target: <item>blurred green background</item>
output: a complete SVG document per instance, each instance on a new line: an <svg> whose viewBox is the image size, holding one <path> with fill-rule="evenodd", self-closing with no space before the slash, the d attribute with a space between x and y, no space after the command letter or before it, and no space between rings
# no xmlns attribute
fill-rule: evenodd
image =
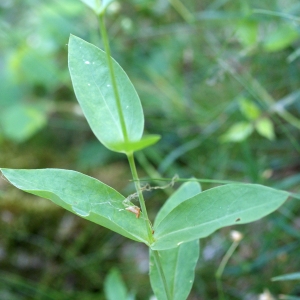
<svg viewBox="0 0 300 300"><path fill-rule="evenodd" d="M126 0L112 3L107 15L107 23L113 56L127 72L140 95L145 115L145 132L162 134L162 140L158 144L136 154L140 175L146 177L191 177L241 181L261 184L300 193L300 4L298 0L234 0L185 0ZM133 191L129 169L124 156L109 152L94 137L81 113L73 92L67 66L68 36L72 33L102 48L97 20L92 11L78 0L50 1L26 0L1 0L0 8L0 166L10 168L60 168L73 169L93 176L110 185L126 195ZM46 299L105 299L103 286L105 278L113 266L118 268L129 290L139 299L149 299L151 292L148 276L148 255L146 247L132 242L105 229L64 211L48 201L20 192L0 179L0 300ZM284 206L270 216L253 224L234 228L243 232L244 238L225 270L223 278L224 291L228 299L258 299L258 295L268 288L273 295L284 294L300 295L300 282L271 282L273 276L300 271L300 202L291 198ZM229 235L231 228L226 228L201 241L201 253L196 270L195 282L189 299L218 299L214 274L231 243ZM172 189L145 194L152 219ZM214 185L204 184L205 189ZM165 184L157 181L150 184Z"/></svg>

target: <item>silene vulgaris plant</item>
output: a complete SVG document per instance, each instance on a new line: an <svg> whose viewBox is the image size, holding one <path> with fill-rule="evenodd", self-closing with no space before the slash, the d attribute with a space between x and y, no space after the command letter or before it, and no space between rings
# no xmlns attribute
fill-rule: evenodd
<svg viewBox="0 0 300 300"><path fill-rule="evenodd" d="M85 3L92 7L98 16L105 52L78 37L71 35L68 44L69 53L68 58L70 74L77 99L93 132L102 144L112 151L123 153L127 156L138 198L140 204L133 204L130 197L125 197L113 188L93 178L75 171L58 169L38 169L34 170L16 169L1 169L3 176L16 187L26 192L48 199L76 215L105 227L136 242L143 243L149 247L150 279L155 296L160 300L182 300L188 298L194 279L194 271L199 255L199 239L204 238L218 229L229 225L253 222L271 213L283 204L290 194L286 192L255 184L231 183L203 191L195 178L185 183L168 199L164 202L153 223L149 219L135 163L134 153L156 143L161 138L157 135L143 136L144 118L141 102L133 85L120 65L111 57L104 19L104 11L111 0L99 4L86 0Z"/></svg>

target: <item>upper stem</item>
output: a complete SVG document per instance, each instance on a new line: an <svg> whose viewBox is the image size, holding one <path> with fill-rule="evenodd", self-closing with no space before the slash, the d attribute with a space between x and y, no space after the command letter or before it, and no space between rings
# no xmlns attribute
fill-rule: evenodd
<svg viewBox="0 0 300 300"><path fill-rule="evenodd" d="M108 65L114 93L115 97L123 135L126 143L128 140L128 135L127 131L124 117L122 109L120 97L118 89L114 70L111 56L110 51L109 43L106 30L104 19L104 13L99 15L99 24L102 37L107 57ZM133 179L135 183L135 187L138 194L140 206L143 214L145 218L145 224L147 228L149 245L153 243L154 241L152 230L148 216L146 207L145 202L141 188L135 164L133 153L127 153L127 155ZM157 251L154 251L154 255L157 266L162 279L166 294L168 300L172 300L171 299L167 286L167 284L159 257Z"/></svg>
<svg viewBox="0 0 300 300"><path fill-rule="evenodd" d="M104 19L104 14L100 14L99 17L99 24L102 37L106 54L107 55L107 59L110 75L111 80L117 106L117 109L121 124L122 133L126 142L128 142L128 135L127 131L124 117L122 109L120 97L117 85L116 78L113 66L108 38L105 24Z"/></svg>

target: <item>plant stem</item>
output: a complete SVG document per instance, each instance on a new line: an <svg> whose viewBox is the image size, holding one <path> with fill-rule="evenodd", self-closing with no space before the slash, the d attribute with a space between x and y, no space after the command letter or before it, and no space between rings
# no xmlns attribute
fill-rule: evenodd
<svg viewBox="0 0 300 300"><path fill-rule="evenodd" d="M155 263L157 267L159 274L162 280L165 292L167 299L167 300L171 300L172 299L170 293L168 289L168 287L165 276L163 271L162 266L159 255L158 251L154 250L152 250L154 257Z"/></svg>
<svg viewBox="0 0 300 300"><path fill-rule="evenodd" d="M144 215L148 233L149 241L150 245L154 241L153 237L152 230L149 220L146 207L145 202L141 188L140 183L137 172L133 153L128 153L130 154L127 154L128 159L132 175L135 185L136 190L138 194L140 206L143 214Z"/></svg>
<svg viewBox="0 0 300 300"><path fill-rule="evenodd" d="M180 0L169 0L169 1L173 6L175 9L182 17L187 23L192 23L195 19L193 15L191 13L184 5Z"/></svg>
<svg viewBox="0 0 300 300"><path fill-rule="evenodd" d="M106 54L113 88L115 97L123 135L126 143L128 141L128 135L125 122L124 116L122 110L121 102L114 71L110 50L104 18L104 14L99 14L99 25L103 41ZM129 163L133 179L135 183L135 187L138 194L140 206L145 219L145 223L148 232L149 244L152 244L154 241L152 230L148 216L144 198L141 189L139 178L138 176L133 153L127 153L127 156ZM167 298L167 300L171 300L171 298L167 287L167 283L164 274L161 262L157 251L153 251L156 264L159 272L162 279Z"/></svg>
<svg viewBox="0 0 300 300"><path fill-rule="evenodd" d="M228 184L239 183L244 184L245 182L234 181L226 180L220 180L196 178L176 178L175 182L196 182L209 183L224 184ZM148 179L142 179L139 181L171 181L174 179L172 178L152 178L152 177Z"/></svg>
<svg viewBox="0 0 300 300"><path fill-rule="evenodd" d="M100 30L102 37L107 58L108 65L114 93L117 106L117 109L121 124L121 127L125 142L128 142L128 135L127 131L124 117L122 109L120 97L118 89L112 60L107 32L104 20L104 14L101 14L97 17L99 17L99 24Z"/></svg>
<svg viewBox="0 0 300 300"><path fill-rule="evenodd" d="M153 167L145 155L142 151L139 151L136 155L136 156L138 162L151 179L156 177L160 177L161 174ZM169 189L163 189L163 193L164 192L169 196L171 196L172 192L171 193ZM159 183L159 186L163 186L164 185L163 183Z"/></svg>
<svg viewBox="0 0 300 300"><path fill-rule="evenodd" d="M144 215L147 228L148 231L149 243L150 244L154 242L152 231L152 228L150 224L144 199L140 184L140 183L137 172L133 153L129 153L131 154L127 154L128 159L132 174L133 180L134 180L137 193L138 193L140 206ZM172 300L168 287L167 283L162 266L161 260L160 260L158 251L152 250L157 268L160 276L162 280L163 285L167 300Z"/></svg>
<svg viewBox="0 0 300 300"><path fill-rule="evenodd" d="M226 253L221 262L219 266L215 275L216 279L219 296L219 299L221 300L225 300L225 298L221 280L222 275L226 265L228 261L232 255L239 244L239 241L234 241L231 246Z"/></svg>

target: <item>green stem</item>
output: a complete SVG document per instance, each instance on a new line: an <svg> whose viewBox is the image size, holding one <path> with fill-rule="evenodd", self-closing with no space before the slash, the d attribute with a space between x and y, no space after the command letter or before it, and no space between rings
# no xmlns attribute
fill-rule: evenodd
<svg viewBox="0 0 300 300"><path fill-rule="evenodd" d="M130 154L127 154L128 159L132 175L135 185L136 190L138 194L140 206L143 214L145 218L146 225L148 233L149 242L150 244L154 242L151 225L150 224L148 216L146 207L145 202L141 188L139 178L138 176L133 153L128 153Z"/></svg>
<svg viewBox="0 0 300 300"><path fill-rule="evenodd" d="M224 180L205 179L194 178L176 178L175 182L198 182L207 183L224 184L228 184L239 183L244 184L245 182L234 181ZM141 179L138 181L171 181L174 179L172 178L152 178L152 177L148 179Z"/></svg>
<svg viewBox="0 0 300 300"><path fill-rule="evenodd" d="M118 114L120 119L122 131L125 141L128 142L128 135L127 131L124 117L121 105L121 102L116 80L109 44L106 28L104 20L104 14L99 14L99 25L101 33L103 40L105 50L107 57L108 65L114 93L116 101ZM134 159L133 153L127 153L129 163L133 179L135 183L135 187L138 194L140 206L143 214L145 218L145 224L147 228L148 234L149 244L154 242L151 225L148 216L144 198L141 189L140 183L137 172ZM169 292L167 288L167 283L163 271L162 265L157 251L153 251L156 264L159 272L162 279L167 298L168 300L172 300L171 299Z"/></svg>
<svg viewBox="0 0 300 300"><path fill-rule="evenodd" d="M191 23L194 22L195 19L193 15L184 5L180 0L169 0L169 1L173 6L175 9L182 17L187 23Z"/></svg>
<svg viewBox="0 0 300 300"><path fill-rule="evenodd" d="M107 56L107 60L110 73L111 80L117 106L117 109L121 124L122 132L126 143L127 141L128 143L128 135L127 131L124 117L122 109L120 97L118 89L112 60L107 32L104 20L104 14L100 14L99 17L99 25L104 45L105 51Z"/></svg>
<svg viewBox="0 0 300 300"><path fill-rule="evenodd" d="M231 246L226 253L221 262L217 270L216 275L215 273L216 278L221 278L222 275L226 265L228 261L232 255L239 244L239 241L234 241Z"/></svg>
<svg viewBox="0 0 300 300"><path fill-rule="evenodd" d="M135 183L136 190L138 194L140 206L144 215L149 239L149 244L153 243L154 241L152 232L152 228L149 220L145 203L138 176L134 159L134 157L133 153L129 153L131 154L127 154L128 159L131 170L132 176ZM158 251L152 250L153 253L156 265L159 273L162 280L167 300L172 300L168 287L165 276L163 270L161 260L160 260Z"/></svg>
<svg viewBox="0 0 300 300"><path fill-rule="evenodd" d="M142 151L139 151L136 155L137 160L140 165L150 178L160 177L161 175L151 164L145 155ZM168 189L163 189L163 193L164 192L169 196L171 196L172 192ZM160 182L159 186L163 186L165 184L161 183Z"/></svg>
<svg viewBox="0 0 300 300"><path fill-rule="evenodd" d="M222 283L221 278L226 265L228 261L232 255L239 244L239 241L234 241L231 246L226 253L221 262L219 266L215 275L217 284L217 287L219 295L219 299L221 300L225 300L225 298Z"/></svg>
<svg viewBox="0 0 300 300"><path fill-rule="evenodd" d="M158 251L154 250L152 250L154 257L155 263L157 267L159 274L162 280L166 296L167 300L171 300L172 299L169 291L168 288L167 282L164 274L161 262Z"/></svg>

